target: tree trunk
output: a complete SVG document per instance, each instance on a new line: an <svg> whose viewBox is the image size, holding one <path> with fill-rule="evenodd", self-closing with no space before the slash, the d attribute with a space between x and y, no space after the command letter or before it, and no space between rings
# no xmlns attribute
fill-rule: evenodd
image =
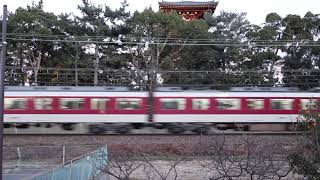
<svg viewBox="0 0 320 180"><path fill-rule="evenodd" d="M21 86L25 86L25 75L23 71L23 67L24 69L23 64L22 49L21 45L19 42L18 49L18 53L19 63L21 76L20 74L20 80Z"/></svg>
<svg viewBox="0 0 320 180"><path fill-rule="evenodd" d="M38 54L38 57L35 58L34 65L35 63L34 68L34 82L37 86L38 84L38 74L40 70L41 60L42 53L40 51Z"/></svg>
<svg viewBox="0 0 320 180"><path fill-rule="evenodd" d="M156 45L154 50L155 50L156 55L153 54L153 53L149 56L151 56L151 61L149 67L148 78L149 84L149 88L148 112L148 122L153 122L154 116L154 104L155 106L154 92L156 88L157 80L156 75L157 77L156 68L157 63L159 56L160 58L160 52L158 48L158 45ZM151 46L150 48L152 48Z"/></svg>
<svg viewBox="0 0 320 180"><path fill-rule="evenodd" d="M79 54L79 50L78 43L76 43L76 54L74 66L75 70L75 86L78 86L78 66Z"/></svg>
<svg viewBox="0 0 320 180"><path fill-rule="evenodd" d="M96 44L95 49L95 54L94 69L94 86L97 86L98 84L98 78L99 62L99 46L100 45Z"/></svg>
<svg viewBox="0 0 320 180"><path fill-rule="evenodd" d="M38 85L38 71L39 70L35 69L34 74L34 84L37 85Z"/></svg>

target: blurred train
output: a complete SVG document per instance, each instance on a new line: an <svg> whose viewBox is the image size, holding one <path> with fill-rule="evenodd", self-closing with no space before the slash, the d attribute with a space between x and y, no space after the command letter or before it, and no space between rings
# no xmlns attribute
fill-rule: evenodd
<svg viewBox="0 0 320 180"><path fill-rule="evenodd" d="M232 128L239 127L248 130L258 127L270 127L272 131L279 127L282 131L288 129L297 122L297 118L301 110L312 109L316 109L320 98L320 89L316 88L306 91L301 91L296 88L274 88L268 87L260 88L250 87L244 88L236 87L227 91L204 89L192 89L184 90L178 87L168 87L158 88L151 97L148 91L131 91L125 87L6 87L5 92L5 109L4 120L6 128L14 126L18 128L27 128L30 126L44 126L48 128L54 125L59 125L65 130L73 130L75 125L79 123L84 123L88 124L88 130L92 133L102 133L111 130L117 133L126 133L135 128L145 127L166 128L171 133L182 133L188 130L199 133L205 133L209 131L210 127L227 128Z"/></svg>

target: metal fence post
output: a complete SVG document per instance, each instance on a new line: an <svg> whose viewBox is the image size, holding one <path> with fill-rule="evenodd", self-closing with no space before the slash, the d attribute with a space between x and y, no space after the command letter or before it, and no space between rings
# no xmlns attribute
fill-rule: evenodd
<svg viewBox="0 0 320 180"><path fill-rule="evenodd" d="M21 154L20 147L17 147L18 163L17 165L20 166L21 164Z"/></svg>
<svg viewBox="0 0 320 180"><path fill-rule="evenodd" d="M73 161L71 159L70 163L70 167L69 171L70 177L69 175L69 180L72 180L72 165Z"/></svg>
<svg viewBox="0 0 320 180"><path fill-rule="evenodd" d="M52 177L51 175L52 180L56 179L55 178L55 169L53 169L52 172Z"/></svg>
<svg viewBox="0 0 320 180"><path fill-rule="evenodd" d="M63 146L63 153L62 157L63 155L62 160L62 164L65 164L65 146Z"/></svg>

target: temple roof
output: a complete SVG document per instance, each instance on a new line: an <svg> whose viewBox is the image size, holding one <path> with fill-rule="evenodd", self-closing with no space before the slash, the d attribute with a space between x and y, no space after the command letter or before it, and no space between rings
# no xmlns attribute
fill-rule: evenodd
<svg viewBox="0 0 320 180"><path fill-rule="evenodd" d="M180 1L176 2L164 1L159 2L159 6L192 6L190 7L199 6L203 6L201 7L206 6L204 7L213 6L217 6L218 4L219 3L214 0L210 1L203 2L191 1Z"/></svg>

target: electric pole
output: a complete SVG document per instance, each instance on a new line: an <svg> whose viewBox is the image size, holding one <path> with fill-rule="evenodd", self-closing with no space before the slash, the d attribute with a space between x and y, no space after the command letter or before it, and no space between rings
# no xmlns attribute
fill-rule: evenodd
<svg viewBox="0 0 320 180"><path fill-rule="evenodd" d="M3 7L3 11L2 30L2 42L0 66L0 165L0 180L2 180L3 172L2 170L3 166L3 134L4 112L4 87L5 71L6 51L7 44L6 40L7 26L7 5L4 5Z"/></svg>

